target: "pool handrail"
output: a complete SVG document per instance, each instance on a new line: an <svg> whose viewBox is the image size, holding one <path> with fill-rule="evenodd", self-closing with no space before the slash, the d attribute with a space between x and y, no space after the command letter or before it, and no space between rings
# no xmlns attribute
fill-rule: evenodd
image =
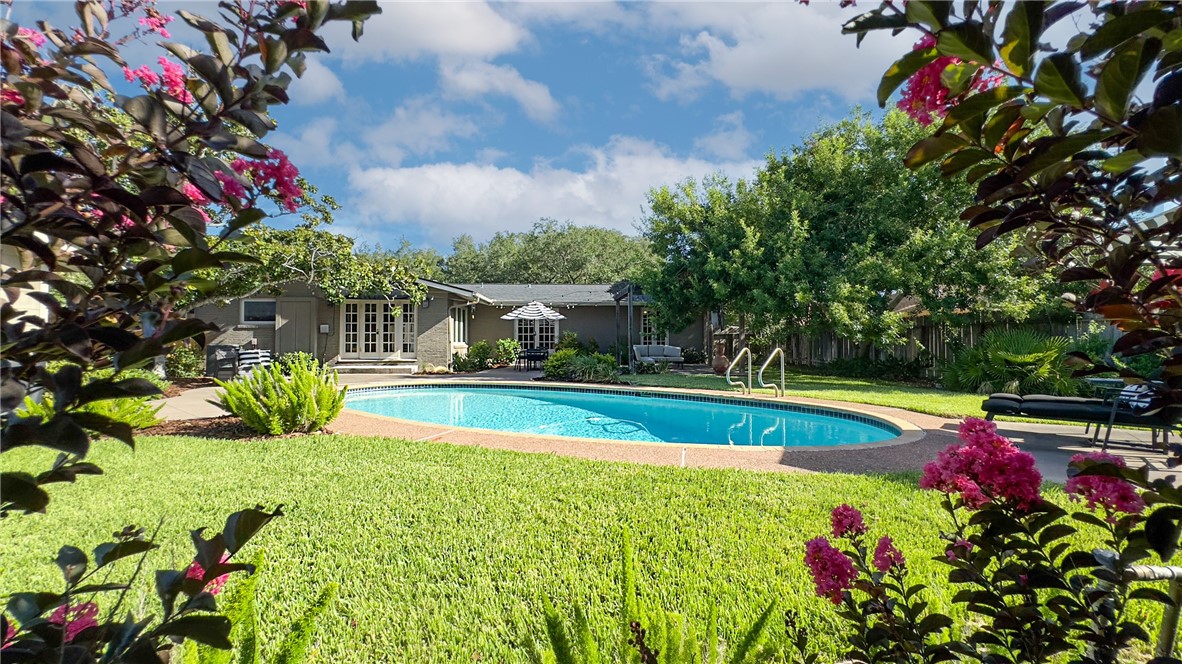
<svg viewBox="0 0 1182 664"><path fill-rule="evenodd" d="M763 388L772 388L776 397L780 397L784 396L784 387L785 357L781 347L776 347L762 365L758 373L758 377L759 385ZM778 386L774 383L769 384L765 382L763 377L764 373L772 361L778 354L780 358L780 383Z"/></svg>
<svg viewBox="0 0 1182 664"><path fill-rule="evenodd" d="M749 347L744 347L730 364L727 369L725 377L728 385L743 387L742 393L751 394L751 390L753 374L751 353ZM731 379L731 375L732 371L745 354L747 358L747 382L745 385L741 379L736 381Z"/></svg>

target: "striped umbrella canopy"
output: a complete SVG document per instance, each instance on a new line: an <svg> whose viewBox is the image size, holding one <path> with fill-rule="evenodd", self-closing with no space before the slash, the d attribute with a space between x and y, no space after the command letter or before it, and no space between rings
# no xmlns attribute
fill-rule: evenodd
<svg viewBox="0 0 1182 664"><path fill-rule="evenodd" d="M529 320L558 320L565 319L565 316L537 301L533 301L502 316L501 319L510 320L524 319Z"/></svg>

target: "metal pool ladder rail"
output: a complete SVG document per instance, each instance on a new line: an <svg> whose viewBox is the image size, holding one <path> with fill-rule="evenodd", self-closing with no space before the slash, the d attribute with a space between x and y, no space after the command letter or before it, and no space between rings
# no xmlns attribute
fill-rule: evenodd
<svg viewBox="0 0 1182 664"><path fill-rule="evenodd" d="M728 367L726 373L725 377L728 384L734 386L739 386L743 388L743 393L751 394L752 378L753 378L752 359L749 348L744 347ZM745 354L747 358L747 381L745 385L741 379L736 381L731 379L731 372L744 356Z"/></svg>
<svg viewBox="0 0 1182 664"><path fill-rule="evenodd" d="M784 395L784 384L785 362L784 354L781 347L776 347L762 365L758 373L758 380L761 387L766 388L771 387L774 391L774 396L781 397ZM776 385L775 383L769 384L765 382L763 377L764 373L773 360L779 354L780 362L780 384Z"/></svg>

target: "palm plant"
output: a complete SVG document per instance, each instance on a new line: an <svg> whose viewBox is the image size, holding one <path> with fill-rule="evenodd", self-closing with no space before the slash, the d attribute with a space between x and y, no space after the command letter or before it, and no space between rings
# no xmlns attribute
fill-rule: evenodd
<svg viewBox="0 0 1182 664"><path fill-rule="evenodd" d="M977 346L962 347L943 368L944 385L950 389L977 393L1008 392L1020 394L1039 393L1061 395L1077 395L1080 390L1080 382L1073 377L1063 361L1071 343L1067 338L1059 336L1051 337L1033 330L1016 328L994 330L986 334Z"/></svg>

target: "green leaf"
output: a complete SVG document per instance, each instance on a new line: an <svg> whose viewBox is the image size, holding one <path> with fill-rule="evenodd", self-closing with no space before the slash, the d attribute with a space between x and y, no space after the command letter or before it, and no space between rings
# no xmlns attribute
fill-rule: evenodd
<svg viewBox="0 0 1182 664"><path fill-rule="evenodd" d="M1140 135L1137 141L1138 149L1147 156L1168 156L1176 158L1182 158L1182 116L1177 105L1157 109L1150 114L1140 129Z"/></svg>
<svg viewBox="0 0 1182 664"><path fill-rule="evenodd" d="M1086 94L1081 79L1079 66L1070 53L1056 53L1043 60L1035 76L1035 92L1056 102L1078 108L1082 108Z"/></svg>
<svg viewBox="0 0 1182 664"><path fill-rule="evenodd" d="M1003 61L1013 73L1023 77L1031 70L1038 40L1043 28L1043 15L1046 3L1040 0L1030 0L1025 2L1015 3L1007 19L1004 35L1004 39L999 51Z"/></svg>
<svg viewBox="0 0 1182 664"><path fill-rule="evenodd" d="M273 74L279 71L287 59L289 51L287 43L281 39L275 39L269 38L264 40L265 49L263 49L265 66L267 74Z"/></svg>
<svg viewBox="0 0 1182 664"><path fill-rule="evenodd" d="M1111 19L1104 23L1089 36L1079 48L1082 59L1089 60L1108 50L1120 45L1130 39L1159 25L1172 20L1175 14L1158 9L1147 8L1140 10L1134 10Z"/></svg>
<svg viewBox="0 0 1182 664"><path fill-rule="evenodd" d="M966 145L963 139L953 134L942 134L942 135L925 138L914 145L909 151L904 159L904 164L911 169L916 169L945 155L950 152Z"/></svg>
<svg viewBox="0 0 1182 664"><path fill-rule="evenodd" d="M986 159L991 159L994 155L988 151L977 148L969 148L955 152L941 162L940 168L942 174L946 177L956 174Z"/></svg>
<svg viewBox="0 0 1182 664"><path fill-rule="evenodd" d="M925 25L937 32L943 29L949 17L952 3L943 0L933 2L922 0L912 0L905 5L905 16L908 23L917 23Z"/></svg>
<svg viewBox="0 0 1182 664"><path fill-rule="evenodd" d="M976 73L980 68L978 64L963 62L945 67L940 76L943 84L948 90L949 97L958 97L968 90L970 85L973 81Z"/></svg>
<svg viewBox="0 0 1182 664"><path fill-rule="evenodd" d="M44 512L50 499L47 493L38 486L36 481L30 474L22 472L2 472L0 476L0 504L9 505L13 508L29 512Z"/></svg>
<svg viewBox="0 0 1182 664"><path fill-rule="evenodd" d="M1094 98L1096 108L1106 117L1119 121L1124 120L1133 91L1148 70L1159 51L1159 45L1149 46L1145 37L1129 41L1114 54L1103 67L1099 76Z"/></svg>
<svg viewBox="0 0 1182 664"><path fill-rule="evenodd" d="M981 24L977 22L970 21L957 24L940 31L938 35L936 48L941 54L955 57L982 65L990 65L995 61L992 42L985 33Z"/></svg>
<svg viewBox="0 0 1182 664"><path fill-rule="evenodd" d="M950 109L944 121L944 127L950 127L987 112L991 109L1019 96L1028 88L1021 86L1001 86L984 91L968 97L954 107Z"/></svg>
<svg viewBox="0 0 1182 664"><path fill-rule="evenodd" d="M220 649L230 649L232 645L229 639L229 634L232 626L228 618L220 615L186 615L163 624L154 630L159 635L182 637Z"/></svg>
<svg viewBox="0 0 1182 664"><path fill-rule="evenodd" d="M1106 160L1102 163L1102 167L1105 171L1113 173L1121 173L1135 166L1148 158L1135 149L1127 149L1119 154Z"/></svg>
<svg viewBox="0 0 1182 664"><path fill-rule="evenodd" d="M76 547L67 545L62 547L58 552L55 562L61 571L65 580L71 584L75 583L85 572L89 561L85 553L80 549Z"/></svg>
<svg viewBox="0 0 1182 664"><path fill-rule="evenodd" d="M143 540L129 540L120 542L110 542L98 545L94 550L93 554L96 567L101 567L123 558L143 553L158 548L156 544Z"/></svg>
<svg viewBox="0 0 1182 664"><path fill-rule="evenodd" d="M231 515L227 519L223 532L226 544L226 550L232 555L241 549L249 539L268 523L275 518L283 515L281 504L271 513L263 511L261 507L239 511Z"/></svg>
<svg viewBox="0 0 1182 664"><path fill-rule="evenodd" d="M895 13L886 13L879 9L875 9L864 13L844 23L842 27L842 34L857 34L860 40L868 31L887 29L895 30L907 27L908 21L905 16Z"/></svg>
<svg viewBox="0 0 1182 664"><path fill-rule="evenodd" d="M225 32L221 31L211 31L206 34L207 42L213 52L224 65L228 66L233 65L234 55Z"/></svg>
<svg viewBox="0 0 1182 664"><path fill-rule="evenodd" d="M1168 513L1162 510L1157 510L1148 517L1145 526L1145 538L1151 549L1157 553L1162 561L1168 561L1173 557L1178 548L1180 528L1178 521L1170 517Z"/></svg>
<svg viewBox="0 0 1182 664"><path fill-rule="evenodd" d="M885 107L886 103L897 88L924 66L931 62L938 56L938 51L934 48L912 51L895 62L884 74L880 82L877 93L879 107Z"/></svg>

